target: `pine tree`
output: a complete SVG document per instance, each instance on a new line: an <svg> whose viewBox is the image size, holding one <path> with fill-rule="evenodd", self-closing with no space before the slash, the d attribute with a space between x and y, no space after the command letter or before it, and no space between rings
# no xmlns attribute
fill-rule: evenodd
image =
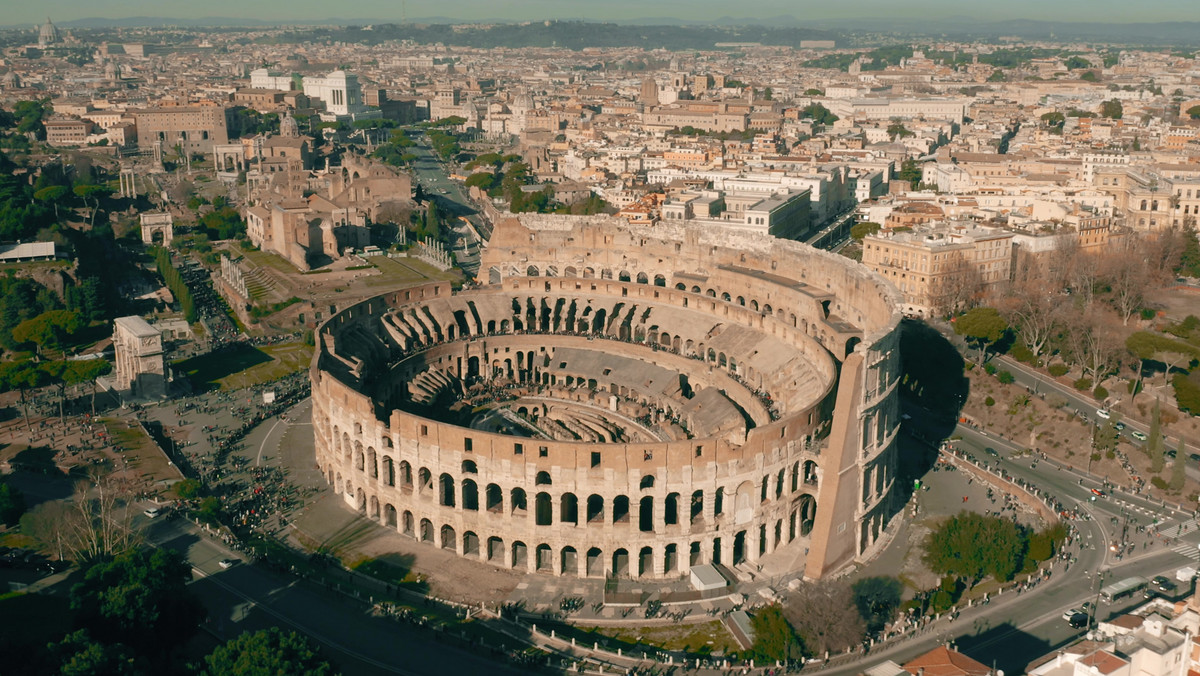
<svg viewBox="0 0 1200 676"><path fill-rule="evenodd" d="M1186 478L1185 468L1186 462L1185 444L1181 435L1176 456L1172 464L1172 470L1169 485L1170 490L1177 492L1181 491L1184 486Z"/></svg>
<svg viewBox="0 0 1200 676"><path fill-rule="evenodd" d="M1151 460L1151 471L1155 473L1159 472L1163 469L1164 463L1164 447L1160 423L1160 402L1156 399L1150 423L1150 429L1146 446L1146 451Z"/></svg>

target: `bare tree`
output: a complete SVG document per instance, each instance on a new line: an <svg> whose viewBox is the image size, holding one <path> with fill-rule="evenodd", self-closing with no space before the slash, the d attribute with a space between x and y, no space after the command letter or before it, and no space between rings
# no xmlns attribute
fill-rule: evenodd
<svg viewBox="0 0 1200 676"><path fill-rule="evenodd" d="M1143 305L1146 293L1151 283L1150 274L1143 258L1132 251L1125 253L1117 253L1106 258L1103 267L1104 276L1111 290L1111 303L1121 318L1123 325L1128 325L1128 321Z"/></svg>
<svg viewBox="0 0 1200 676"><path fill-rule="evenodd" d="M1067 302L1059 293L1047 289L1041 279L1031 279L1027 281L1010 285L1007 293L998 303L998 308L1015 329L1019 338L1036 357L1040 357L1050 339L1058 330L1061 320L1061 313Z"/></svg>
<svg viewBox="0 0 1200 676"><path fill-rule="evenodd" d="M946 264L946 270L940 275L933 278L936 282L932 285L931 292L935 306L940 313L947 314L968 309L976 305L982 297L984 289L983 279L979 272L963 255L959 254Z"/></svg>
<svg viewBox="0 0 1200 676"><path fill-rule="evenodd" d="M847 583L837 580L823 580L816 582L803 584L788 597L784 605L784 614L794 629L804 640L805 646L816 653L837 652L860 643L865 635L865 626L856 608L853 591Z"/></svg>
<svg viewBox="0 0 1200 676"><path fill-rule="evenodd" d="M128 490L122 483L110 477L78 482L73 498L74 513L67 521L68 531L66 541L76 560L88 561L123 551L136 543L137 538L132 526L132 514L127 504Z"/></svg>
<svg viewBox="0 0 1200 676"><path fill-rule="evenodd" d="M1084 374L1092 377L1093 381L1097 383L1121 364L1122 359L1128 355L1125 345L1125 341L1128 332L1122 330L1118 324L1118 318L1112 311L1102 307L1094 307L1077 314L1073 313L1066 315L1067 321L1065 328L1067 346L1072 360L1083 368Z"/></svg>
<svg viewBox="0 0 1200 676"><path fill-rule="evenodd" d="M1087 310L1093 304L1096 286L1100 276L1100 267L1097 256L1080 251L1074 256L1069 267L1067 281L1072 293L1080 302L1083 309Z"/></svg>

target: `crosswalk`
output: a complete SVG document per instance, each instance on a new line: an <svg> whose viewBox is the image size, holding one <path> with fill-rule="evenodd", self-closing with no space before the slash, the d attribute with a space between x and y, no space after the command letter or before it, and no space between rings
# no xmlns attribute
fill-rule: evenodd
<svg viewBox="0 0 1200 676"><path fill-rule="evenodd" d="M1200 527L1196 520L1188 520L1161 531L1161 534L1169 538L1174 538L1194 532Z"/></svg>
<svg viewBox="0 0 1200 676"><path fill-rule="evenodd" d="M1173 552L1180 554L1186 557L1200 561L1200 548L1194 543L1182 543L1172 548Z"/></svg>

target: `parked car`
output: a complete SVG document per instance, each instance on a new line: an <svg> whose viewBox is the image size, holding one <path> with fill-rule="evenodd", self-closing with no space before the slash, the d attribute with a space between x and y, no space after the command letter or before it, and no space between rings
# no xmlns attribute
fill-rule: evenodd
<svg viewBox="0 0 1200 676"><path fill-rule="evenodd" d="M1088 615L1081 612L1075 614L1068 619L1069 626L1076 629L1083 628L1088 625Z"/></svg>
<svg viewBox="0 0 1200 676"><path fill-rule="evenodd" d="M1149 438L1147 435L1139 430L1133 430L1130 434L1132 437L1140 441L1145 441Z"/></svg>

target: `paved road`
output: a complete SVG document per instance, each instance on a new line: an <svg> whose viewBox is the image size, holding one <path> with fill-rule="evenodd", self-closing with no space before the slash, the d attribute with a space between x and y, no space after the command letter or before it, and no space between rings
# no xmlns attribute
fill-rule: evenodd
<svg viewBox="0 0 1200 676"><path fill-rule="evenodd" d="M520 674L525 672L454 647L431 641L431 632L368 616L363 604L296 578L242 562L225 571L217 562L238 556L202 533L191 523L182 519L150 521L139 515L139 524L148 526L148 536L153 543L183 552L198 578L191 585L210 612L210 620L206 628L224 640L244 631L276 626L301 631L321 643L341 674L370 676L392 674L421 676L457 673Z"/></svg>
<svg viewBox="0 0 1200 676"><path fill-rule="evenodd" d="M410 149L418 158L412 165L413 175L427 197L436 203L441 213L449 215L453 232L452 248L460 267L473 276L478 271L478 250L482 244L468 228L463 227L457 219L466 218L483 237L490 237L490 229L485 220L479 216L477 210L468 198L460 183L449 178L446 164L431 150L427 137L423 134L413 137L417 144Z"/></svg>
<svg viewBox="0 0 1200 676"><path fill-rule="evenodd" d="M890 659L901 663L951 639L971 657L1014 673L1021 673L1029 661L1075 639L1083 631L1070 628L1061 614L1088 601L1096 602L1099 587L1130 576L1152 577L1161 574L1172 578L1178 567L1197 564L1200 535L1191 514L1181 514L1140 497L1118 494L1092 500L1095 483L1079 483L1079 477L1045 459L1034 463L1022 446L960 425L954 432L962 437L958 447L1051 493L1068 508L1077 506L1092 518L1073 522L1085 547L1067 573L1061 563L1054 566L1051 579L1020 595L1010 593L995 597L990 604L962 610L959 620L931 631L923 637L872 654L867 660L821 672L831 674L857 674L866 666ZM1156 521L1173 537L1182 521L1193 525L1185 534L1141 547L1152 538L1136 531L1140 525L1149 529ZM1139 597L1116 604L1100 603L1097 615L1102 620L1122 613L1143 600ZM1108 546L1121 538L1135 542L1134 552L1120 559ZM922 428L919 419L907 423ZM985 453L991 447L997 456Z"/></svg>

